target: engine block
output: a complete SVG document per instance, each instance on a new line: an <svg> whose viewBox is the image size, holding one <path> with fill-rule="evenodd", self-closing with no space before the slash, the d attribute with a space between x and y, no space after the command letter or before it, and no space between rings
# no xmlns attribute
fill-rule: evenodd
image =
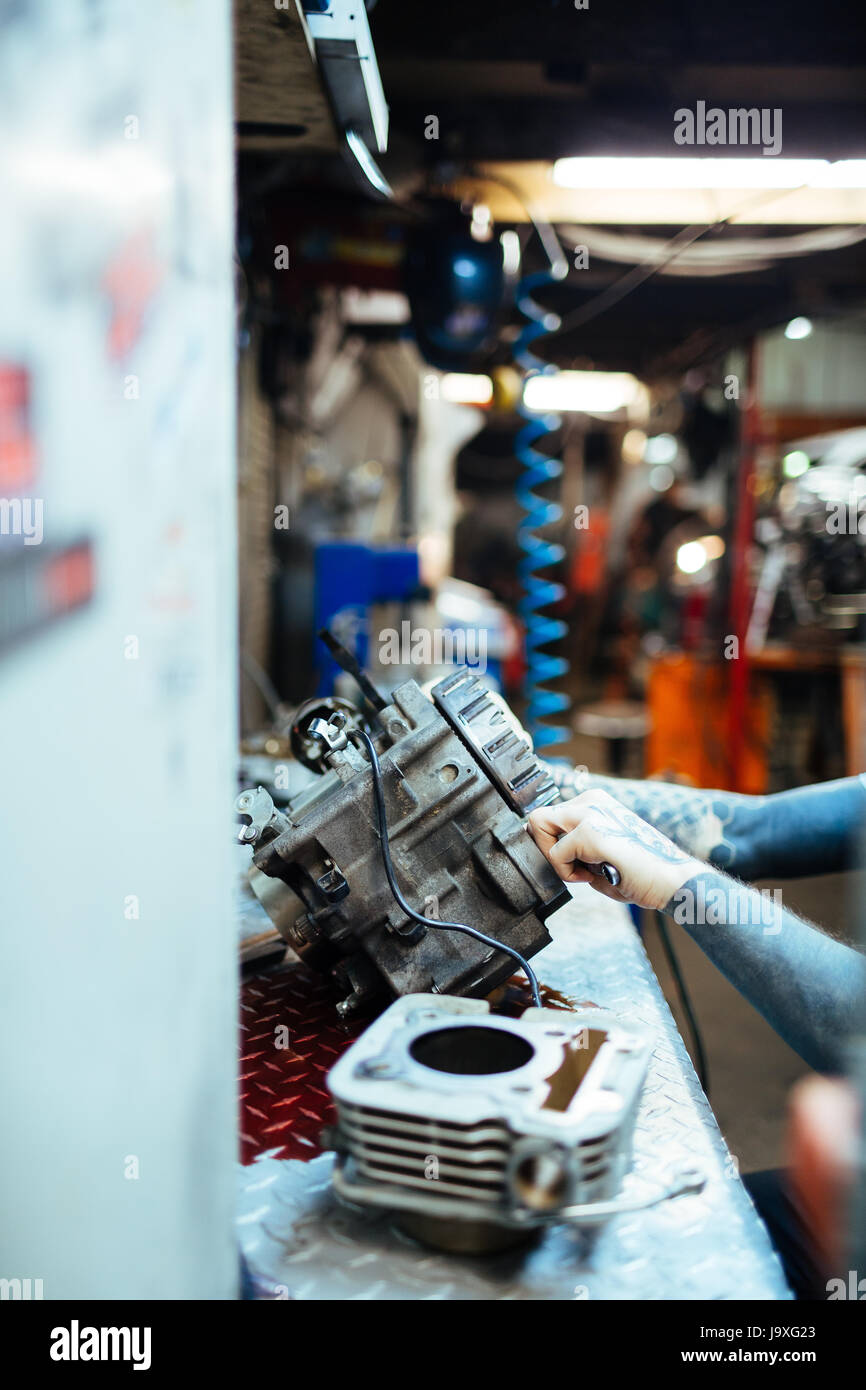
<svg viewBox="0 0 866 1390"><path fill-rule="evenodd" d="M440 700L463 690L471 707L461 733L413 680L399 687L378 715L374 737L382 771L391 853L401 890L413 909L433 919L465 923L531 957L550 941L545 919L569 898L566 889L526 831L523 814L558 797L556 788L505 704L482 688L470 671L460 671L437 687ZM428 928L408 917L394 900L384 872L375 813L372 773L363 750L344 738L323 752L324 774L280 811L263 788L247 790L237 800L237 811L249 820L240 837L255 846L251 881L283 937L304 961L332 974L344 996L337 1008L344 1017L387 998L416 992L483 997L515 971L511 956L456 932ZM475 721L482 734L477 749L466 734ZM498 765L506 768L507 777L493 777Z"/></svg>

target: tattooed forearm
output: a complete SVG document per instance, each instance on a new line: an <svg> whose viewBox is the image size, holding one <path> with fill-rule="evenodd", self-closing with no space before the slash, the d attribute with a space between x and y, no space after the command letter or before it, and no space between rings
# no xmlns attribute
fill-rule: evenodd
<svg viewBox="0 0 866 1390"><path fill-rule="evenodd" d="M671 863L685 862L690 857L652 826L624 806L614 810L606 806L598 806L591 811L590 820L600 832L638 844L649 851L658 859Z"/></svg>
<svg viewBox="0 0 866 1390"><path fill-rule="evenodd" d="M824 934L819 928L783 908L780 893L758 892L711 868L691 878L674 893L664 910L685 928L712 961L801 1057L819 1070L833 1070L839 1065L842 1046L858 1024L866 990L866 958L853 948Z"/></svg>
<svg viewBox="0 0 866 1390"><path fill-rule="evenodd" d="M730 869L743 878L792 877L837 871L857 862L866 814L866 778L858 776L764 796L750 796L726 791L697 789L663 782L620 779L588 773L585 769L551 769L565 797L593 788L603 788L691 855L722 869Z"/></svg>
<svg viewBox="0 0 866 1390"><path fill-rule="evenodd" d="M750 809L765 799L720 791L709 791L663 782L609 777L590 773L583 769L551 768L563 796L576 795L584 790L599 788L607 791L641 818L648 821L690 855L721 866L733 866L744 847L736 838L739 828L734 825L736 813L746 807Z"/></svg>

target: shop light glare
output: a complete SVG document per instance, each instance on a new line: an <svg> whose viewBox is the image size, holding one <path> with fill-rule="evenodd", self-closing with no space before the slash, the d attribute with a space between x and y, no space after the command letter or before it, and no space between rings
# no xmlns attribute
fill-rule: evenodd
<svg viewBox="0 0 866 1390"><path fill-rule="evenodd" d="M594 189L699 189L753 188L762 189L813 187L866 188L866 161L858 160L831 162L817 159L689 157L571 157L555 160L552 173L553 181L560 187Z"/></svg>
<svg viewBox="0 0 866 1390"><path fill-rule="evenodd" d="M697 574L707 563L709 558L702 543L697 540L680 545L676 553L676 565L681 572L687 574Z"/></svg>
<svg viewBox="0 0 866 1390"><path fill-rule="evenodd" d="M475 240L485 242L491 239L493 232L490 209L487 205L478 203L473 206L470 233Z"/></svg>
<svg viewBox="0 0 866 1390"><path fill-rule="evenodd" d="M635 428L628 430L624 435L621 448L622 461L630 465L639 465L644 459L644 453L647 441L647 437L643 430Z"/></svg>
<svg viewBox="0 0 866 1390"><path fill-rule="evenodd" d="M524 386L523 403L528 410L542 412L576 411L597 414L613 413L633 404L637 399L641 388L638 379L629 373L617 372L565 371L549 374L540 374L528 378Z"/></svg>
<svg viewBox="0 0 866 1390"><path fill-rule="evenodd" d="M441 398L451 403L475 405L488 405L493 397L493 383L489 376L480 374L448 373L443 376L441 382Z"/></svg>
<svg viewBox="0 0 866 1390"><path fill-rule="evenodd" d="M820 173L816 181L816 186L832 188L853 189L866 189L866 160L842 160L827 164L826 170Z"/></svg>
<svg viewBox="0 0 866 1390"><path fill-rule="evenodd" d="M708 560L713 560L720 559L725 551L725 542L719 535L711 534L700 538L699 542Z"/></svg>
<svg viewBox="0 0 866 1390"><path fill-rule="evenodd" d="M784 475L789 478L797 478L807 471L810 465L810 459L807 453L801 450L795 450L788 453L783 457L782 466Z"/></svg>
<svg viewBox="0 0 866 1390"><path fill-rule="evenodd" d="M663 493L669 490L672 486L675 480L675 472L667 465L659 465L652 468L649 477L649 485L655 492Z"/></svg>
<svg viewBox="0 0 866 1390"><path fill-rule="evenodd" d="M521 263L521 249L519 236L516 231L510 229L502 232L500 239L503 255L503 269L507 275L515 275L519 272Z"/></svg>
<svg viewBox="0 0 866 1390"><path fill-rule="evenodd" d="M799 340L807 338L812 334L813 326L810 320L804 317L796 317L787 324L785 331L785 337L790 340Z"/></svg>
<svg viewBox="0 0 866 1390"><path fill-rule="evenodd" d="M676 459L678 452L678 442L672 434L660 434L647 439L644 449L644 461L649 464L670 464Z"/></svg>

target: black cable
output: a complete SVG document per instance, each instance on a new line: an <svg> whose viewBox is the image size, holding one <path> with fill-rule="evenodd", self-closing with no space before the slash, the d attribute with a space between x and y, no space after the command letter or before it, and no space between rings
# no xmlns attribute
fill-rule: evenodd
<svg viewBox="0 0 866 1390"><path fill-rule="evenodd" d="M773 202L783 193L796 190L771 190L767 199L761 193L753 199L749 199L740 207L710 223L685 227L662 248L663 256L658 262L642 261L598 293L586 304L562 318L559 326L553 333L567 332L584 325L615 305L650 278L669 265L681 252L709 233L720 230L745 212L767 201Z"/></svg>
<svg viewBox="0 0 866 1390"><path fill-rule="evenodd" d="M281 710L279 694L270 678L251 654L244 649L240 649L242 671L257 689L266 705L275 725L279 723L281 716Z"/></svg>
<svg viewBox="0 0 866 1390"><path fill-rule="evenodd" d="M336 661L346 673L351 675L358 685L366 701L377 715L388 703L379 693L362 669L357 659L325 626L317 634Z"/></svg>
<svg viewBox="0 0 866 1390"><path fill-rule="evenodd" d="M702 1038L681 969L662 914L656 910L656 921L663 949L677 989L683 1011L691 1034L695 1058L695 1067L704 1093L709 1097L709 1073Z"/></svg>
<svg viewBox="0 0 866 1390"><path fill-rule="evenodd" d="M358 729L354 736L362 741L370 759L376 811L383 862L389 886L396 901L405 914L415 921L430 928L457 931L512 957L526 975L532 994L533 1002L536 1007L542 1007L537 978L527 960L515 949L465 924L435 920L418 913L407 903L396 881L391 854L381 769L374 744L366 732Z"/></svg>
<svg viewBox="0 0 866 1390"><path fill-rule="evenodd" d="M567 277L569 264L554 226L537 212L518 184L507 177L487 169L481 171L472 167L469 176L494 182L505 188L523 208L541 244L549 263L551 274L555 280L561 280Z"/></svg>

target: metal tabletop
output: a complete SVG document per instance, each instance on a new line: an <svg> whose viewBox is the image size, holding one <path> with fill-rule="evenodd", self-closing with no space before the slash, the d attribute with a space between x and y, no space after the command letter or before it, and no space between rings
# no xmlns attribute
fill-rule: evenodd
<svg viewBox="0 0 866 1390"><path fill-rule="evenodd" d="M704 1191L613 1219L589 1239L561 1225L550 1227L534 1245L495 1255L466 1257L432 1252L400 1232L386 1213L357 1211L340 1204L330 1188L331 1154L322 1154L309 1160L277 1158L267 1149L239 1172L238 1239L261 1297L300 1299L362 1299L773 1300L791 1297L769 1238L745 1191L627 910L580 884L571 902L547 922L554 940L533 962L541 981L577 1000L588 1000L650 1030L656 1039L635 1129L633 1169L623 1191L649 1192L668 1168L684 1163L701 1165L708 1178Z"/></svg>

